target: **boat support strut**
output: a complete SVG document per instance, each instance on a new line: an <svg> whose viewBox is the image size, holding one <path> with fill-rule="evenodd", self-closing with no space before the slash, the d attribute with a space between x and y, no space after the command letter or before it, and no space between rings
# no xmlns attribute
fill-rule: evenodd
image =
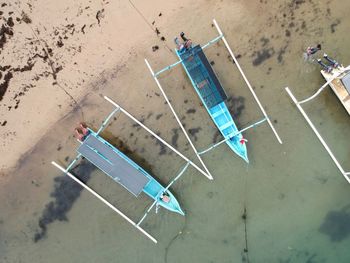
<svg viewBox="0 0 350 263"><path fill-rule="evenodd" d="M350 172L346 172L341 165L327 144L314 125L309 118L304 110L300 104L302 103L297 101L297 100L288 87L284 88L288 94L291 98L292 100L307 122L322 144L339 170L347 181L349 184L350 182L350 177L349 179ZM306 102L309 100L304 100L302 102Z"/></svg>

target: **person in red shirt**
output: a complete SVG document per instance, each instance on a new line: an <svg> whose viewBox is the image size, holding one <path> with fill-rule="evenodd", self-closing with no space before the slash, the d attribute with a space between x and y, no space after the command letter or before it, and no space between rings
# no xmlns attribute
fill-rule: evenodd
<svg viewBox="0 0 350 263"><path fill-rule="evenodd" d="M88 129L86 124L83 122L82 121L76 129L75 127L75 136L79 141L83 142L89 134L90 133L89 129Z"/></svg>

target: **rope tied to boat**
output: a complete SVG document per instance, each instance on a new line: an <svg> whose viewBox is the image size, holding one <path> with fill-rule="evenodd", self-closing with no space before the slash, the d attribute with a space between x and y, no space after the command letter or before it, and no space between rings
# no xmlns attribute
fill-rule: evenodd
<svg viewBox="0 0 350 263"><path fill-rule="evenodd" d="M240 143L243 145L249 141L243 137L240 139Z"/></svg>

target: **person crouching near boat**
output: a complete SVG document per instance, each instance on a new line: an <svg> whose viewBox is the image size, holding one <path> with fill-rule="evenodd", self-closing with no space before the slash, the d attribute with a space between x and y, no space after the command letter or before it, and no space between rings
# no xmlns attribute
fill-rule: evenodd
<svg viewBox="0 0 350 263"><path fill-rule="evenodd" d="M319 44L315 47L310 47L312 46L307 47L306 52L303 54L305 54L305 58L308 59L312 58L312 56L318 52L320 49L321 51L321 44Z"/></svg>
<svg viewBox="0 0 350 263"><path fill-rule="evenodd" d="M86 124L82 122L80 122L78 127L76 127L74 131L75 131L75 134L74 134L76 138L77 139L82 142L83 142L90 133L89 129L88 129Z"/></svg>
<svg viewBox="0 0 350 263"><path fill-rule="evenodd" d="M168 193L167 192L163 192L161 196L160 197L160 198L163 202L168 203L170 202L170 197Z"/></svg>
<svg viewBox="0 0 350 263"><path fill-rule="evenodd" d="M321 44L319 44L315 47L308 47L306 51L307 55L309 56L313 55L319 51L320 49L321 51Z"/></svg>
<svg viewBox="0 0 350 263"><path fill-rule="evenodd" d="M184 32L181 32L180 35L181 39L182 37L183 42L180 42L178 38L179 37L175 37L174 41L176 45L178 51L181 53L190 49L192 45L192 41L191 40L186 38Z"/></svg>

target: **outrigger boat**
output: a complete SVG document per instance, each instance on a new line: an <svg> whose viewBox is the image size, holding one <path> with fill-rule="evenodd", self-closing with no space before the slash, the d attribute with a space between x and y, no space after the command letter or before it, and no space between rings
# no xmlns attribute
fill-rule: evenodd
<svg viewBox="0 0 350 263"><path fill-rule="evenodd" d="M243 132L260 124L267 121L280 144L283 144L270 119L267 115L256 94L233 53L226 39L214 18L213 22L219 34L219 36L210 41L206 44L202 46L198 45L194 46L183 37L184 42L176 51L179 60L155 73L146 59L144 59L157 85L191 146L209 175L209 172L201 158L201 155L224 143L225 143L238 155L247 162L249 162L245 143L246 141L242 135ZM202 151L197 151L182 124L159 82L158 77L160 74L178 65L182 64L195 90L205 106L206 109L215 124L220 131L224 138L223 140ZM225 103L226 94L205 55L203 49L222 39L229 53L257 103L264 117L264 118L240 130L236 126L230 113ZM175 43L179 44L176 38Z"/></svg>
<svg viewBox="0 0 350 263"><path fill-rule="evenodd" d="M330 86L344 106L350 115L350 66L344 67L334 60L328 57L325 53L323 57L327 62L325 63L320 59L317 60L318 64L322 67L321 73L326 80L326 83L319 88L313 95L303 100L299 101L294 96L289 88L287 86L285 89L311 128L318 138L345 179L350 183L350 172L345 171L345 170L339 162L333 153L328 145L310 119L304 110L301 105L305 103L309 102L318 96L326 87Z"/></svg>
<svg viewBox="0 0 350 263"><path fill-rule="evenodd" d="M191 81L192 85L213 121L223 136L226 140L226 144L239 156L249 164L246 145L242 133L238 133L238 129L225 103L227 96L204 53L200 45L193 46L192 44L187 48L177 49L176 53L178 57L182 62L182 65L188 76ZM184 41L187 41L183 34Z"/></svg>
<svg viewBox="0 0 350 263"><path fill-rule="evenodd" d="M185 215L174 195L169 190L173 183L183 175L189 165L191 165L203 174L208 176L205 172L185 156L179 152L124 109L106 96L105 99L114 105L115 109L104 121L98 131L94 131L88 127L84 137L79 139L80 145L77 150L78 154L76 158L65 168L54 162L51 163L67 175L120 215L144 234L154 242L157 243L157 240L140 227L140 225L154 206L156 206L156 213L160 205L170 211L183 215ZM177 176L165 187L164 187L146 171L115 147L100 136L100 134L106 126L109 120L119 111L124 113L153 136L172 150L179 156L187 162ZM73 175L70 171L74 165L81 157L84 157L116 182L122 186L137 198L142 191L151 198L153 202L141 219L137 223L133 221L96 192Z"/></svg>
<svg viewBox="0 0 350 263"><path fill-rule="evenodd" d="M171 192L167 190L147 172L118 149L106 141L98 134L91 129L89 129L89 133L85 140L81 142L81 144L77 150L78 153L88 160L102 171L116 182L123 186L127 190L137 198L142 191L146 194L161 206L171 211L184 215L184 213L181 209L178 202Z"/></svg>
<svg viewBox="0 0 350 263"><path fill-rule="evenodd" d="M331 58L326 54L323 55L324 59L329 63L327 64L323 63L319 58L318 62L322 67L321 73L327 82L330 80L332 81L328 84L331 88L343 105L347 111L350 116L350 71L348 70L336 61Z"/></svg>

